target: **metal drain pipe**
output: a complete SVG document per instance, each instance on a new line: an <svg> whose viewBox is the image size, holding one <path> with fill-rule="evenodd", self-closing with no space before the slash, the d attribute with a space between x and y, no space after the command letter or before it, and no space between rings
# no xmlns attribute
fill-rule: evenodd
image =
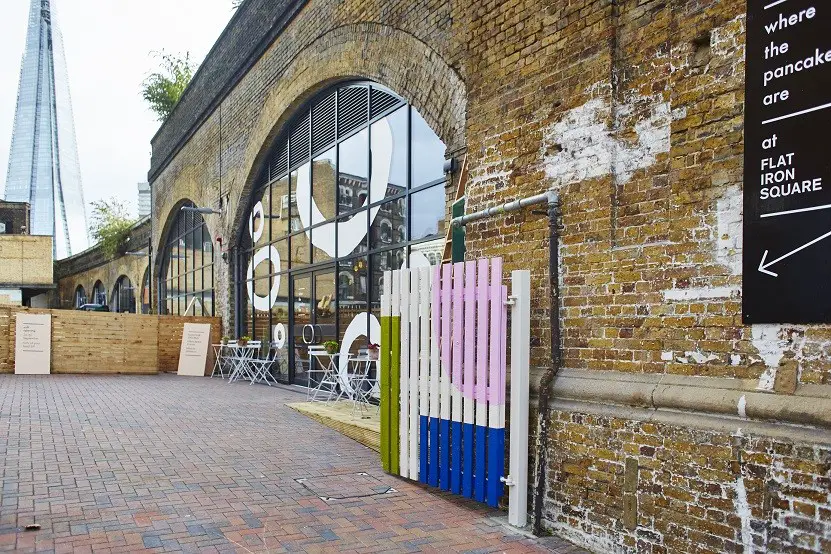
<svg viewBox="0 0 831 554"><path fill-rule="evenodd" d="M549 267L550 335L551 365L546 370L539 383L538 400L538 433L535 457L535 473L533 503L533 533L540 536L543 532L542 523L542 513L544 496L550 414L549 404L552 390L552 384L561 364L560 348L559 275L559 237L560 201L558 192L551 190L545 193L517 200L452 219L450 223L451 228L460 227L472 222L519 210L528 206L543 204L548 204L549 234Z"/></svg>
<svg viewBox="0 0 831 554"><path fill-rule="evenodd" d="M555 190L533 196L513 201L495 207L487 208L478 212L461 216L451 220L450 224L452 228L463 226L471 222L484 219L506 213L517 211L523 208L533 205L548 203L549 205L553 203L559 203L558 193Z"/></svg>

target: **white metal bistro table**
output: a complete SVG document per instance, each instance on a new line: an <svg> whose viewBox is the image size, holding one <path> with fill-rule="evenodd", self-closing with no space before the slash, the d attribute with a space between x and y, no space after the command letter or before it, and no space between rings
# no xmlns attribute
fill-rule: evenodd
<svg viewBox="0 0 831 554"><path fill-rule="evenodd" d="M373 364L377 364L379 358L372 358L366 355L350 355L348 359L348 364L351 370L348 374L350 392L349 393L350 398L353 402L352 413L353 419L357 412L361 418L368 417L364 415L365 410L372 405L371 400L377 385L377 365L373 368ZM375 376L370 375L375 368ZM380 405L376 408L380 412Z"/></svg>
<svg viewBox="0 0 831 554"><path fill-rule="evenodd" d="M316 401L325 394L327 403L333 399L338 400L345 393L342 386L338 392L339 380L338 353L330 354L322 349L309 347L309 367L308 371L309 379L309 387L307 390L307 401ZM311 387L314 374L321 374L320 378L316 383L314 387ZM314 367L316 363L318 367Z"/></svg>
<svg viewBox="0 0 831 554"><path fill-rule="evenodd" d="M227 346L233 354L229 357L231 365L231 372L228 381L229 384L236 380L240 379L249 381L253 379L253 370L250 362L257 356L261 345L259 341L249 341L244 347L237 344L228 344Z"/></svg>

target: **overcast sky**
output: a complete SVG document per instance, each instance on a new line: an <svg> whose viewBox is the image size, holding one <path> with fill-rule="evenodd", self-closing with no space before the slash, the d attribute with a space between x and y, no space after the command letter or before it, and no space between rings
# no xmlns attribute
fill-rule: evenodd
<svg viewBox="0 0 831 554"><path fill-rule="evenodd" d="M160 125L140 96L140 82L159 65L149 52L163 50L174 53L190 52L193 59L201 63L233 13L230 0L51 0L58 11L58 23L63 33L70 83L85 198L87 202L115 196L135 211L137 182L146 180L150 157L150 140ZM5 182L21 61L24 48L30 0L2 0L3 16L0 20L0 178Z"/></svg>

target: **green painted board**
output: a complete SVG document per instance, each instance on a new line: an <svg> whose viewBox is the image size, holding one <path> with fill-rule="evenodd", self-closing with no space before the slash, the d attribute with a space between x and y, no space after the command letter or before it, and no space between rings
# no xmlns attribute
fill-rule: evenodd
<svg viewBox="0 0 831 554"><path fill-rule="evenodd" d="M464 261L466 249L465 240L465 229L462 225L451 230L451 255L453 263ZM453 203L451 210L452 218L460 217L464 215L465 209L465 198L464 196Z"/></svg>
<svg viewBox="0 0 831 554"><path fill-rule="evenodd" d="M390 472L390 400L391 396L390 383L390 355L391 349L390 336L391 318L387 316L382 316L380 321L381 327L380 362L380 424L381 428L380 443L380 450L382 467L385 472Z"/></svg>

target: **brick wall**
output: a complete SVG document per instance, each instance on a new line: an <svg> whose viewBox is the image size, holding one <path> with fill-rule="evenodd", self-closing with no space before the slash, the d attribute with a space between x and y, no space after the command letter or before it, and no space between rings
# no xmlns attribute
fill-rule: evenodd
<svg viewBox="0 0 831 554"><path fill-rule="evenodd" d="M578 0L326 1L310 0L241 78L218 95L215 108L203 117L179 117L156 137L187 132L190 138L180 148L155 140L153 173L156 251L179 202L189 198L201 206L225 205L223 215L205 217L212 234L232 245L245 222L245 201L266 149L297 106L335 80L359 77L379 81L412 102L447 144L450 153L469 156L468 212L555 188L562 199L559 281L564 375L555 381L545 483L543 519L569 538L600 551L689 552L828 550L830 420L825 407L831 398L831 328L825 326L741 325L742 186L745 2L738 0ZM503 255L507 270L532 270L532 384L550 367L547 217L529 210L472 224L467 229L468 257ZM218 313L232 322L231 264L217 262ZM233 25L245 27L245 13Z"/></svg>

